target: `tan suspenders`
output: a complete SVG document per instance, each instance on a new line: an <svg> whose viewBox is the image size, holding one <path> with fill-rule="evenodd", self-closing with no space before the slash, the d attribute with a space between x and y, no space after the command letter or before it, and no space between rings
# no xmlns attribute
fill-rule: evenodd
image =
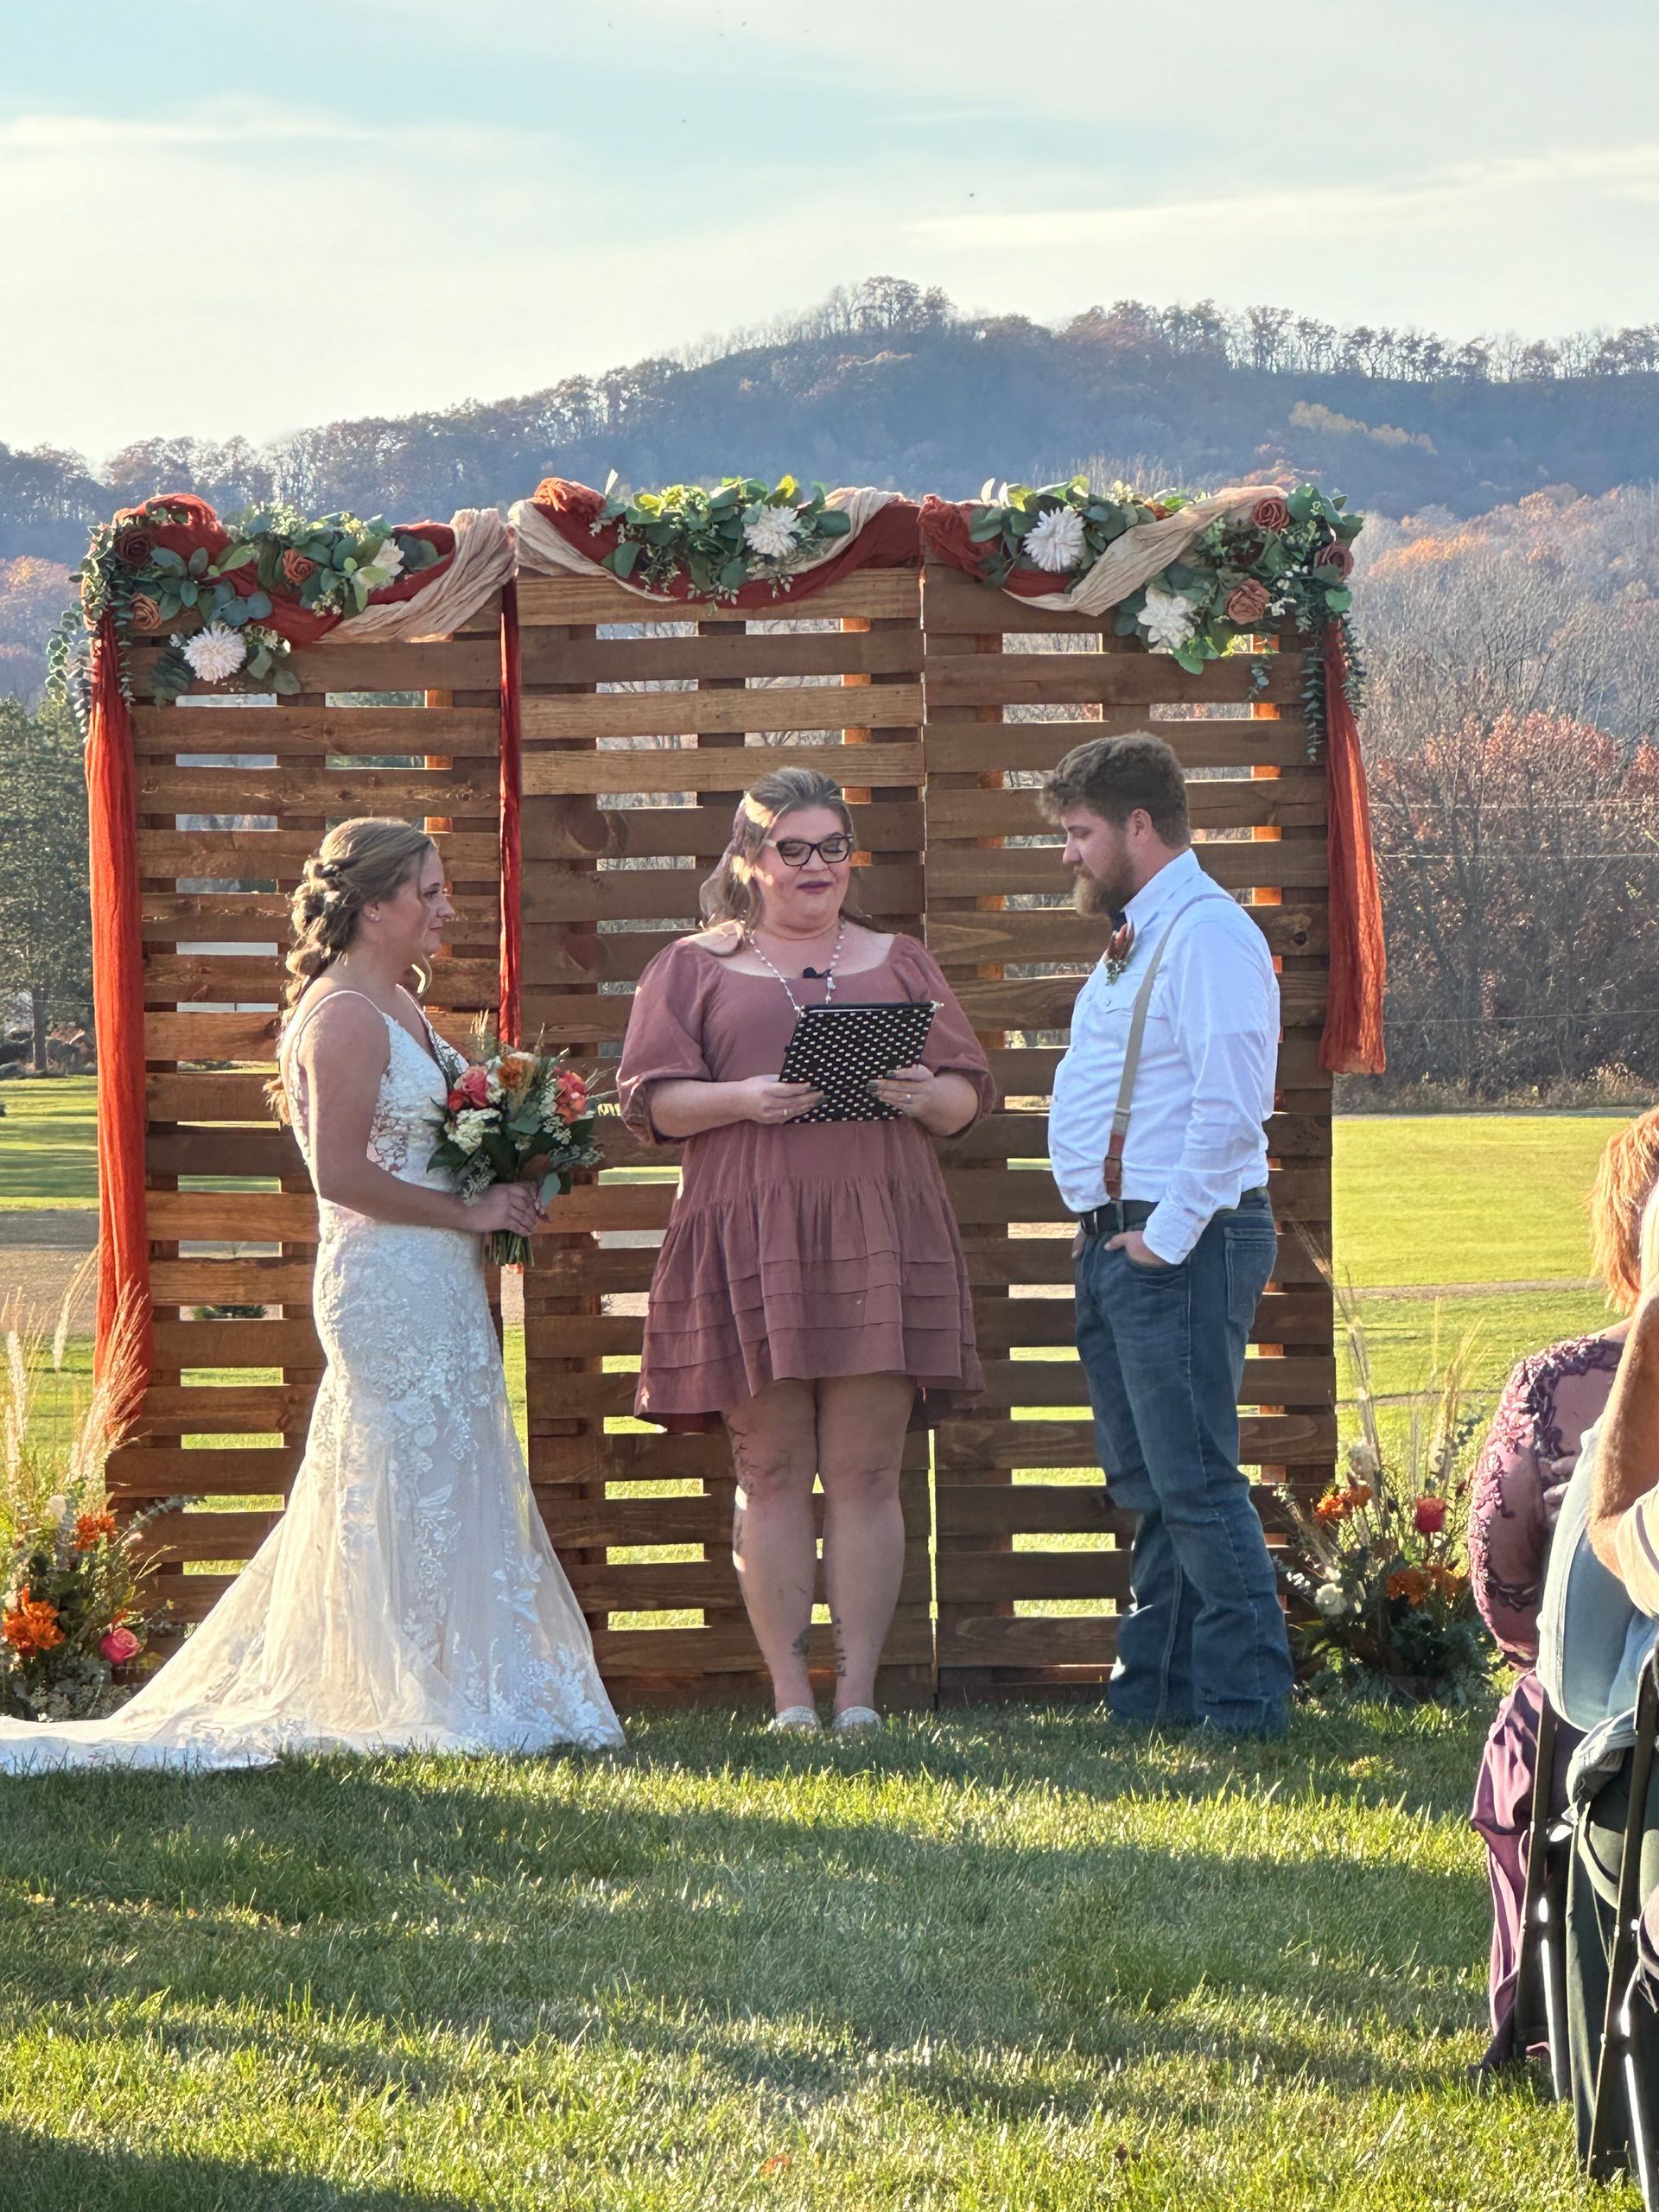
<svg viewBox="0 0 1659 2212"><path fill-rule="evenodd" d="M1108 1148L1103 1166L1107 1200L1115 1203L1122 1199L1124 1147L1130 1116L1130 1106L1148 1013L1153 982L1175 925L1184 913L1210 894L1206 892L1179 907L1153 950L1134 1003L1122 1075Z"/></svg>

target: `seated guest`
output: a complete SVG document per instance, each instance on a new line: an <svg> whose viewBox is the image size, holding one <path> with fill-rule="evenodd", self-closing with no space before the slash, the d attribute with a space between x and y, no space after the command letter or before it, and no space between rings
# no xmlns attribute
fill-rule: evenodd
<svg viewBox="0 0 1659 2212"><path fill-rule="evenodd" d="M1490 1978L1492 2039L1484 2063L1494 2066L1515 2056L1512 2030L1525 1860L1541 1694L1537 1675L1538 1616L1550 1537L1584 1435L1605 1408L1630 1324L1624 1319L1600 1332L1567 1340L1522 1360L1508 1381L1474 1474L1470 1530L1473 1590L1480 1612L1507 1659L1525 1670L1503 1700L1485 1745L1471 1821L1485 1842L1494 1915ZM1639 1296L1639 1231L1643 1205L1659 1177L1659 1111L1650 1111L1615 1133L1604 1151L1592 1200L1592 1240L1597 1268L1614 1304L1628 1315ZM1564 1809L1566 1760L1578 1738L1564 1723L1558 1733L1554 1811Z"/></svg>
<svg viewBox="0 0 1659 2212"><path fill-rule="evenodd" d="M849 910L855 836L841 789L824 776L785 766L753 785L739 808L729 846L702 895L708 931L678 941L646 967L634 999L618 1075L621 1113L646 1141L685 1143L683 1177L652 1281L635 1412L672 1430L728 1429L738 1477L733 1553L747 1612L774 1688L778 1727L817 1728L808 1661L817 1561L812 1491L816 1475L824 1490L823 1575L836 1656L836 1732L877 1726L875 1674L899 1592L905 1542L898 1482L904 1439L920 1392L935 1406L981 1387L965 1262L932 1140L960 1135L995 1103L987 1059L938 968L919 942L858 922ZM932 1001L938 1008L920 1061L868 1084L891 1119L808 1122L819 1094L779 1075L798 1014L808 1005Z"/></svg>
<svg viewBox="0 0 1659 2212"><path fill-rule="evenodd" d="M1629 1810L1635 1709L1640 1680L1659 1630L1659 1192L1644 1208L1641 1233L1641 1293L1605 1415L1584 1437L1580 1461L1563 1499L1551 1552L1539 1623L1539 1675L1554 1709L1586 1734L1568 1768L1567 1796L1576 1815L1566 1943L1569 2052L1580 2152L1587 2152L1608 1991L1619 1877ZM1659 1767L1656 1767L1643 1811L1639 1893L1644 1902L1659 1885ZM1616 2113L1607 2150L1618 2157L1626 2133L1623 2109ZM1659 2099L1659 2077L1646 2084L1648 2100Z"/></svg>

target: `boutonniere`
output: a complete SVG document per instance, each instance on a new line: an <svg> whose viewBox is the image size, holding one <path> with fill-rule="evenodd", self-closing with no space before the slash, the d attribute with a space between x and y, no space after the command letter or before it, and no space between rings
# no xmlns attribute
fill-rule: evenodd
<svg viewBox="0 0 1659 2212"><path fill-rule="evenodd" d="M1108 983L1115 983L1125 972L1131 960L1135 939L1135 925L1127 920L1114 931L1109 939L1104 957L1104 972Z"/></svg>

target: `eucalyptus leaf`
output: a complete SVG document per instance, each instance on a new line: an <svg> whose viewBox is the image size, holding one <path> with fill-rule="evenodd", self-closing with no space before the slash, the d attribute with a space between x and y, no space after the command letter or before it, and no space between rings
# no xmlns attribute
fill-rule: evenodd
<svg viewBox="0 0 1659 2212"><path fill-rule="evenodd" d="M200 578L206 573L208 564L208 555L206 547L198 547L192 551L188 563L188 573L194 578Z"/></svg>
<svg viewBox="0 0 1659 2212"><path fill-rule="evenodd" d="M299 693L302 688L300 677L291 668L278 662L273 667L271 672L271 686L279 694L292 695Z"/></svg>
<svg viewBox="0 0 1659 2212"><path fill-rule="evenodd" d="M152 548L151 561L153 566L166 574L181 575L186 573L186 563L180 555L170 548L157 545Z"/></svg>
<svg viewBox="0 0 1659 2212"><path fill-rule="evenodd" d="M632 575L641 550L639 543L634 540L624 538L620 540L605 562L620 578Z"/></svg>
<svg viewBox="0 0 1659 2212"><path fill-rule="evenodd" d="M261 590L249 595L246 602L251 620L261 620L270 615L273 610L273 602L266 593Z"/></svg>

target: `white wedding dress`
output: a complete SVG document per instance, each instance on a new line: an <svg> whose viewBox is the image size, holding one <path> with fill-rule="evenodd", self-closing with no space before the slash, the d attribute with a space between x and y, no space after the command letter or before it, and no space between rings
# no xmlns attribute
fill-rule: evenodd
<svg viewBox="0 0 1659 2212"><path fill-rule="evenodd" d="M594 1666L588 1631L536 1510L507 1401L501 1358L486 1301L480 1237L464 1231L383 1224L321 1200L314 1315L328 1358L289 1503L278 1525L210 1614L137 1695L108 1719L45 1725L0 1719L0 1773L91 1766L219 1768L264 1764L283 1753L351 1751L531 1751L555 1745L618 1746L623 1735ZM389 1016L390 1056L372 1124L370 1156L401 1180L448 1189L446 1173L427 1168L437 1112L461 1060L427 1030L447 1070ZM287 1057L297 1025L284 1041L294 1129L309 1163L310 1136L303 1080Z"/></svg>

